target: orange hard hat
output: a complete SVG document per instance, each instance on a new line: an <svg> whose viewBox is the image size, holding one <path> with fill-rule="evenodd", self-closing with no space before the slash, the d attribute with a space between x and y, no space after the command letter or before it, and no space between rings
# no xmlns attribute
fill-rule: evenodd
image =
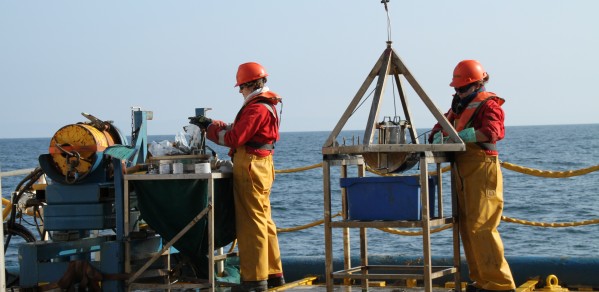
<svg viewBox="0 0 599 292"><path fill-rule="evenodd" d="M237 72L236 78L237 84L236 82L235 87L245 83L269 76L263 66L255 62L249 62L240 65Z"/></svg>
<svg viewBox="0 0 599 292"><path fill-rule="evenodd" d="M452 87L459 88L474 82L485 79L488 75L485 71L482 66L478 61L474 60L463 60L457 64L453 72L453 77L451 82L449 85Z"/></svg>

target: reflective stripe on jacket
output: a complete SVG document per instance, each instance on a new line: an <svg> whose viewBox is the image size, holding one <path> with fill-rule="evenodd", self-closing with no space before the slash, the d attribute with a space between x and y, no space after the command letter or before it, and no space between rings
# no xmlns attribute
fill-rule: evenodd
<svg viewBox="0 0 599 292"><path fill-rule="evenodd" d="M485 116L481 117L479 113L475 118L473 115L477 110L480 106L484 107L477 111L481 113L484 111L486 104L487 99L492 98L490 99L495 100L500 107L505 101L491 92L483 91L478 94L466 107L461 114L457 115L455 113L451 116L454 118L453 123L455 129L459 132L466 128L474 126L475 119L479 120ZM476 130L480 130L478 129L475 127Z"/></svg>
<svg viewBox="0 0 599 292"><path fill-rule="evenodd" d="M483 91L478 94L467 106L462 113L458 115L450 109L445 115L448 120L458 132L468 127L474 127L474 129L484 134L490 140L484 143L494 144L498 141L504 138L505 133L504 124L504 112L501 105L506 101L491 92ZM435 133L442 131L442 127L438 122L433 128L429 137L429 142L432 143L432 139ZM497 155L497 150L490 150L486 154ZM445 137L448 133L443 133ZM479 106L481 107L477 112Z"/></svg>

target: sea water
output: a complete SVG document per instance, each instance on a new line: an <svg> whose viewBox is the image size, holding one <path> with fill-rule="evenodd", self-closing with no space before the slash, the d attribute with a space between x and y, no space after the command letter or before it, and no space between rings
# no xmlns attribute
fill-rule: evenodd
<svg viewBox="0 0 599 292"><path fill-rule="evenodd" d="M577 222L599 218L599 171L580 176L565 178L546 178L527 175L502 168L504 179L504 216L536 222ZM565 171L591 167L599 164L599 124L585 125L531 126L514 126L506 128L506 138L498 143L501 161L541 170ZM506 256L552 256L599 257L599 224L562 228L537 227L506 222L502 222L499 228L505 247ZM295 227L323 219L323 182L322 167L299 172L277 174L271 195L272 212L274 220L279 228ZM322 162L321 149L330 132L283 132L275 150L275 168L281 170L307 166ZM0 171L6 171L36 167L38 156L47 152L50 138L32 138L28 139L0 139ZM298 231L278 233L282 257L324 255L324 229L323 224ZM398 256L413 256L422 255L422 237L390 234L376 229L368 229L368 253ZM452 230L445 230L431 235L432 256L450 256L452 252ZM333 166L331 177L333 214L340 210L339 168ZM2 195L7 199L18 183L24 176L2 178ZM443 177L444 183L444 214L451 214L449 187L449 173L444 173ZM341 229L333 229L334 256L342 256L342 240ZM361 140L363 131L347 131L341 133L337 139L341 144L344 137L347 142ZM350 229L352 254L359 254L358 230ZM7 265L15 265L17 261L16 249L11 247L7 253ZM221 159L227 159L227 149L208 142L210 146L218 152ZM149 141L175 140L173 136L149 136ZM355 167L350 167L349 176L356 176ZM11 246L19 242L11 240ZM412 172L418 172L416 165ZM368 172L366 176L376 176ZM417 231L412 228L404 231Z"/></svg>

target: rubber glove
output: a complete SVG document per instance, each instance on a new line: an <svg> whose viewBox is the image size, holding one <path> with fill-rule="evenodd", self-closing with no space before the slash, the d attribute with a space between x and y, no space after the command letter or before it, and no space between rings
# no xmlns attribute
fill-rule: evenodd
<svg viewBox="0 0 599 292"><path fill-rule="evenodd" d="M441 142L442 134L440 131L434 134L433 139L432 144L440 144Z"/></svg>
<svg viewBox="0 0 599 292"><path fill-rule="evenodd" d="M197 126L204 130L208 128L208 126L212 123L212 119L206 117L202 115L198 115L200 116L190 117L189 118L189 123Z"/></svg>
<svg viewBox="0 0 599 292"><path fill-rule="evenodd" d="M432 144L441 144L441 140L443 136L443 134L440 130L439 132L435 133ZM449 137L444 137L443 139L443 143L447 142L448 138Z"/></svg>
<svg viewBox="0 0 599 292"><path fill-rule="evenodd" d="M476 142L476 136L474 128L470 127L463 130L458 133L459 137L465 142Z"/></svg>

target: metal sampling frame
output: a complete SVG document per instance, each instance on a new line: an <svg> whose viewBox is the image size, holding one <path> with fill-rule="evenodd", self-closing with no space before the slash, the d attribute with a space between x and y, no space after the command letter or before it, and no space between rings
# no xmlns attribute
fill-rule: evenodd
<svg viewBox="0 0 599 292"><path fill-rule="evenodd" d="M451 152L465 151L465 145L449 122L433 103L392 48L391 41L387 41L387 46L328 138L322 147L323 161L323 176L326 277L327 291L333 291L334 279L344 279L344 283L349 284L354 279L361 280L362 290L368 290L369 280L396 279L418 279L424 282L425 291L432 292L432 279L453 274L456 286L460 288L460 254L457 209L457 200L454 192L452 192L452 216L443 216L441 177L441 163L449 162L453 166ZM340 177L347 177L348 166L353 165L357 166L358 177L364 177L366 168L364 154L376 154L391 157L398 153L415 153L419 156L420 174L421 220L381 221L357 221L348 219L346 195L345 189L341 189L341 209L342 219L333 221L331 199L331 166L341 166ZM407 228L421 228L423 239L423 266L376 266L368 264L367 237L367 228L386 228L384 227ZM373 143L375 129L388 75L392 75L398 90L406 121L412 126L408 129L413 142L409 144L377 144ZM457 141L444 144L423 144L419 143L406 95L402 87L400 76L404 77L452 140ZM347 145L338 145L337 138L346 123L355 111L364 95L376 77L378 78L362 143ZM432 227L453 223L453 241L454 253L452 266L434 267L431 264L430 236ZM439 185L437 189L438 211L439 217L429 218L429 196L428 177L432 174L428 169L428 164L436 164L436 175ZM344 269L340 271L333 271L333 228L343 228ZM361 264L355 267L351 266L349 228L359 228L360 236L360 254ZM393 271L393 273L374 273L378 270Z"/></svg>

